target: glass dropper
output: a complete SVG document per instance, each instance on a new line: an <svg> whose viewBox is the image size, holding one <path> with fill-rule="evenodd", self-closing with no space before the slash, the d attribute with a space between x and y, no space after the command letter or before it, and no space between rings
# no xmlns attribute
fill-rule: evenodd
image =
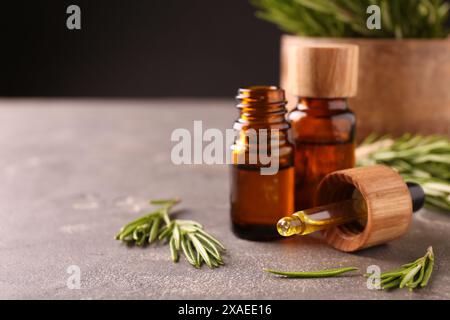
<svg viewBox="0 0 450 320"><path fill-rule="evenodd" d="M290 216L280 219L277 224L277 229L280 235L287 237L294 235L306 235L321 230L327 229L331 227L357 222L364 227L367 217L367 207L364 199L360 192L355 189L351 198L343 201L333 203L326 205L299 211ZM425 197L423 189L417 183L407 183L411 196L414 212L423 207Z"/></svg>

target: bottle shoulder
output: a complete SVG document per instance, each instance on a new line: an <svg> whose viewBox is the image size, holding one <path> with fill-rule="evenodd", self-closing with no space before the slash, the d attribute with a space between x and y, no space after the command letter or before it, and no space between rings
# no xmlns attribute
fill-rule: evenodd
<svg viewBox="0 0 450 320"><path fill-rule="evenodd" d="M236 130L251 130L249 129L259 130L263 129L268 130L276 130L285 131L290 130L291 126L290 122L286 119L273 121L251 121L243 120L242 118L238 118L233 124L233 129Z"/></svg>
<svg viewBox="0 0 450 320"><path fill-rule="evenodd" d="M344 110L339 110L339 112L335 112L324 114L313 112L309 112L312 110L296 110L289 114L289 120L291 124L293 138L295 143L302 141L318 142L331 141L348 142L353 141L355 136L356 120L355 114L349 109Z"/></svg>
<svg viewBox="0 0 450 320"><path fill-rule="evenodd" d="M321 110L315 110L305 109L307 110L294 109L288 113L287 120L292 124L296 122L303 121L313 120L318 119L327 119L332 120L336 119L343 120L347 120L354 123L356 120L356 116L354 112L350 109L340 110L329 110L325 111Z"/></svg>

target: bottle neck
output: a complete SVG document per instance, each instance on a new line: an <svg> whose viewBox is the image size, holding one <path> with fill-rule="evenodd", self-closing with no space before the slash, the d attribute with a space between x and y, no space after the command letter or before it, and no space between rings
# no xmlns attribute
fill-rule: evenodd
<svg viewBox="0 0 450 320"><path fill-rule="evenodd" d="M328 111L332 112L335 111L339 111L348 110L348 99L344 97L340 98L318 98L298 97L297 109L303 111L307 110Z"/></svg>
<svg viewBox="0 0 450 320"><path fill-rule="evenodd" d="M246 158L257 156L258 163L254 163L259 166L267 166L261 158L261 154L265 154L271 157L270 164L277 163L281 169L293 165L293 147L291 144L288 130L290 126L286 118L287 111L285 107L286 103L284 90L274 86L253 86L239 89L237 97L238 102L237 107L240 112L240 118L234 122L234 129L238 132L233 147L234 163L238 163L242 154ZM271 161L276 158L276 162Z"/></svg>
<svg viewBox="0 0 450 320"><path fill-rule="evenodd" d="M286 111L286 104L284 90L273 86L253 86L251 87L243 88L239 89L237 97L238 102L237 107L240 111L240 117L238 121L240 124L255 128L280 129L280 130L290 128L285 117Z"/></svg>

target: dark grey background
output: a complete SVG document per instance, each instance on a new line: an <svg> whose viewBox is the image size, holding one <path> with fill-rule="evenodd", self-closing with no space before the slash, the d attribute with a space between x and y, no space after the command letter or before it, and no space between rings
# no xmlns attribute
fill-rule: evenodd
<svg viewBox="0 0 450 320"><path fill-rule="evenodd" d="M138 0L126 1L122 0L22 1L18 0L1 9L3 37L0 77L0 96L92 96L135 97L158 96L233 96L238 86L252 84L267 84L278 83L279 39L280 31L274 26L254 17L255 10L247 0ZM66 7L71 4L80 5L82 13L82 31L69 31L66 27Z"/></svg>
<svg viewBox="0 0 450 320"><path fill-rule="evenodd" d="M0 10L0 96L37 96L136 97L233 97L238 86L256 84L277 84L279 79L279 41L281 33L274 25L255 18L255 9L247 0L40 0L4 0ZM82 12L82 31L69 31L66 27L66 7L71 4L80 5Z"/></svg>

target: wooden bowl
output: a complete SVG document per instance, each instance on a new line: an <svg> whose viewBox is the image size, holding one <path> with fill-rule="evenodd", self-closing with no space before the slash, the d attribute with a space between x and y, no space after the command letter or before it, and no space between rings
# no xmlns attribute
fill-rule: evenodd
<svg viewBox="0 0 450 320"><path fill-rule="evenodd" d="M372 132L383 133L389 133L397 136L407 132L427 134L432 134L436 133L450 136L450 39L407 39L403 40L389 39L361 39L313 38L284 35L281 40L281 85L286 91L289 110L294 107L297 99L294 94L295 76L297 61L298 47L303 45L334 44L355 44L359 46L359 62L358 91L356 96L349 101L350 108L357 114L357 132L359 140Z"/></svg>

